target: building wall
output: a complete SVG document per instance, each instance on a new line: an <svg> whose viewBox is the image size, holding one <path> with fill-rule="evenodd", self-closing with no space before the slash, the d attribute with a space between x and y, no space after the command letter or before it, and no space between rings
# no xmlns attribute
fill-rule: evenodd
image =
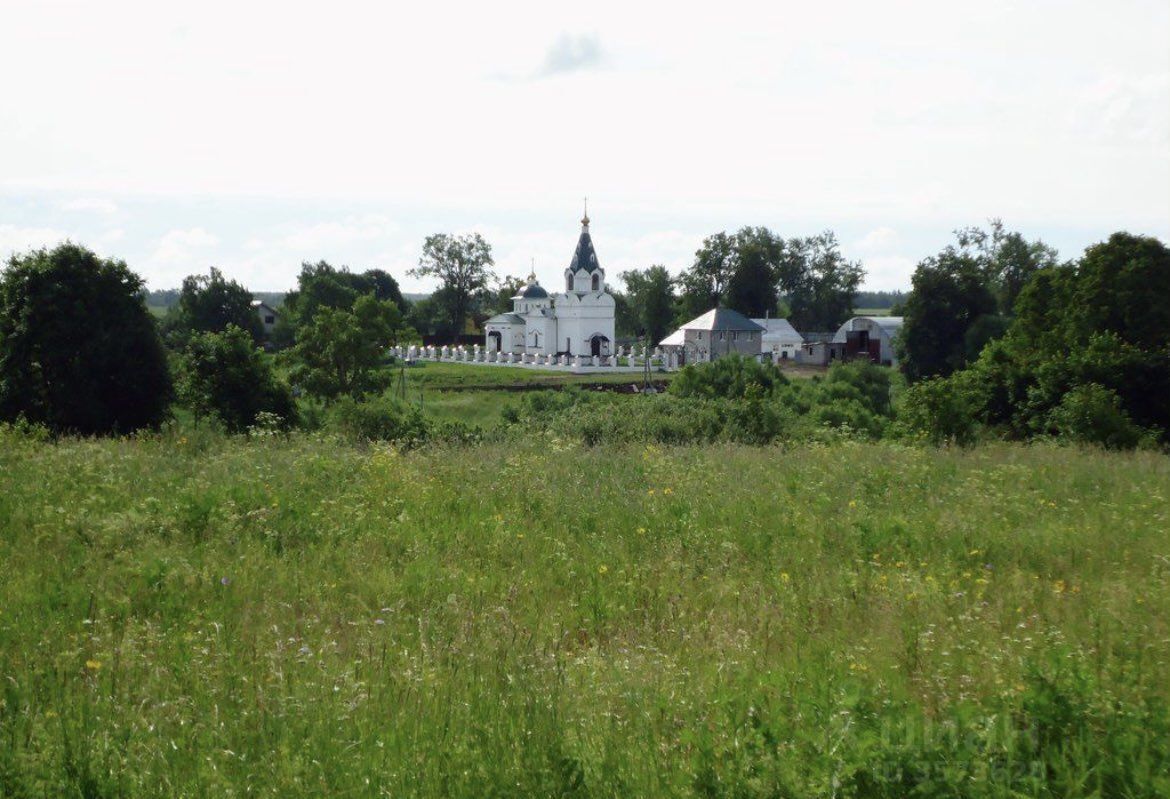
<svg viewBox="0 0 1170 799"><path fill-rule="evenodd" d="M590 339L598 333L607 338L609 345L609 355L613 352L615 337L615 317L613 297L607 293L578 295L574 293L558 295L555 303L556 321L556 346L553 352L569 352L574 355L587 355L591 353Z"/></svg>
<svg viewBox="0 0 1170 799"><path fill-rule="evenodd" d="M761 331L745 331L737 333L717 331L684 330L684 348L688 362L708 361L730 353L736 353L746 356L756 356L761 354Z"/></svg>
<svg viewBox="0 0 1170 799"><path fill-rule="evenodd" d="M524 326L512 324L487 324L485 328L485 345L489 352L493 351L491 333L496 332L500 333L501 339L501 345L500 352L524 353Z"/></svg>

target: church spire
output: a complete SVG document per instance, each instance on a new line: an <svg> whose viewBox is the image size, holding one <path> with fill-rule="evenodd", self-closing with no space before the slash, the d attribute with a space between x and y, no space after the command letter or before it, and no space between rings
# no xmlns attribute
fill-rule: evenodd
<svg viewBox="0 0 1170 799"><path fill-rule="evenodd" d="M584 230L588 230L588 228L590 221L588 214L587 207L587 196L584 199L584 214L581 223Z"/></svg>

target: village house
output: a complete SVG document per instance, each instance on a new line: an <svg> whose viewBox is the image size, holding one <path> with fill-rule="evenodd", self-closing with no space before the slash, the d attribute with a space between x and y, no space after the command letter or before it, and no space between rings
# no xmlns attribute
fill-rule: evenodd
<svg viewBox="0 0 1170 799"><path fill-rule="evenodd" d="M770 356L773 362L795 360L804 342L804 338L791 324L787 319L779 318L752 319L752 321L764 328L761 340L761 351L764 356Z"/></svg>
<svg viewBox="0 0 1170 799"><path fill-rule="evenodd" d="M253 300L251 303L252 308L257 312L262 326L264 336L267 338L271 336L275 328L280 313L262 300Z"/></svg>
<svg viewBox="0 0 1170 799"><path fill-rule="evenodd" d="M659 346L669 351L673 350L681 355L684 362L689 363L710 361L732 353L758 358L762 351L763 334L767 331L764 326L755 322L736 311L725 308L715 308L688 322L661 341Z"/></svg>

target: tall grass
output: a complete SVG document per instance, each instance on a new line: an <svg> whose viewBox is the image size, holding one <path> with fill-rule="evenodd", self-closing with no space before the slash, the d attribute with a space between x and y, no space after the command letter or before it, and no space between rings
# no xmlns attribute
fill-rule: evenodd
<svg viewBox="0 0 1170 799"><path fill-rule="evenodd" d="M50 444L0 432L0 788L3 796L1019 796L1156 796L1170 792L1170 630L1170 464L1164 456L1001 445L954 451L852 443L784 449L739 447L590 449L558 438L458 449L356 448L309 436L230 439L208 433Z"/></svg>

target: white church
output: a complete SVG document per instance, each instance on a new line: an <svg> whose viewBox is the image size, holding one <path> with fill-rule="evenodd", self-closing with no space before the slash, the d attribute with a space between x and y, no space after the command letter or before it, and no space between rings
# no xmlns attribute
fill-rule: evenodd
<svg viewBox="0 0 1170 799"><path fill-rule="evenodd" d="M590 221L587 213L581 221L582 229L571 263L564 273L565 287L563 292L550 295L537 281L534 273L529 276L527 283L512 299L513 311L489 318L484 326L486 351L519 354L532 354L609 356L612 352L615 336L615 301L606 289L605 274L598 261L589 230Z"/></svg>

